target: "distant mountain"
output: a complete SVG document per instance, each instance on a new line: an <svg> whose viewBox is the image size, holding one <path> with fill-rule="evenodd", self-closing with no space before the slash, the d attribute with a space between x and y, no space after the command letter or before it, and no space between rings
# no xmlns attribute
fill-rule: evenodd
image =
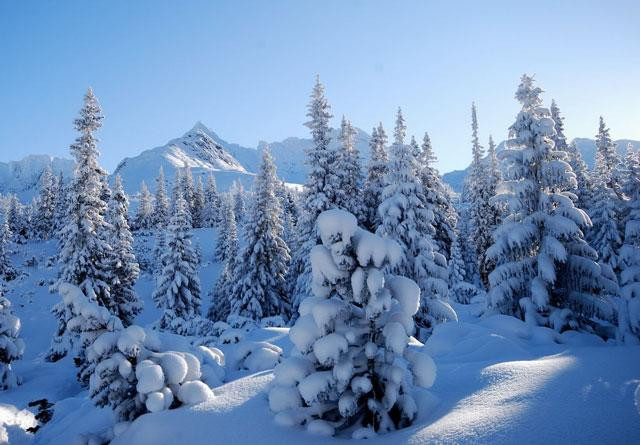
<svg viewBox="0 0 640 445"><path fill-rule="evenodd" d="M576 138L571 142L575 142L582 155L585 162L591 169L595 162L595 157L596 149L595 140L586 138ZM443 174L443 179L455 192L460 193L463 187L464 181L468 173L469 167L463 170L456 170ZM615 141L617 152L622 156L626 152L628 144L630 143L636 151L640 150L640 141L625 139ZM495 148L498 152L504 149L506 143L503 141Z"/></svg>
<svg viewBox="0 0 640 445"><path fill-rule="evenodd" d="M41 175L48 166L53 172L57 176L62 172L64 178L72 178L74 166L74 161L67 159L54 157L47 155L29 155L18 161L0 162L0 193L5 194L15 193L23 201L28 201L37 193Z"/></svg>
<svg viewBox="0 0 640 445"><path fill-rule="evenodd" d="M195 126L181 137L172 140L162 146L147 150L134 157L128 157L121 161L113 173L112 178L117 174L121 175L125 191L129 194L134 194L139 191L141 182L145 181L151 190L155 190L155 179L161 166L163 168L168 182L171 184L177 170L186 166L190 167L194 175L213 173L220 188L227 189L233 181L238 180L246 186L252 182L254 176L226 149L228 145L199 121Z"/></svg>

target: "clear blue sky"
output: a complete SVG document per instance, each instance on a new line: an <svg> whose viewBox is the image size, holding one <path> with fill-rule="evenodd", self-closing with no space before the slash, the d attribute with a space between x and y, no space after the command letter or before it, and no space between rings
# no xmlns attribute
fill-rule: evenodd
<svg viewBox="0 0 640 445"><path fill-rule="evenodd" d="M405 109L410 134L430 133L443 171L463 167L470 159L469 107L473 99L478 105L481 135L484 142L491 132L497 141L504 138L518 108L513 96L521 73L535 73L548 103L554 97L565 115L568 136L594 136L599 115L603 114L615 138L640 138L640 1L386 1L116 1L0 1L0 160L16 159L31 153L48 153L65 157L75 136L72 124L87 86L93 86L106 115L101 136L102 163L111 171L121 158L161 144L187 131L199 119L228 141L254 147L259 140L274 141L289 136L306 136L305 107L316 72L325 84L337 125L342 114L367 131L381 119L389 131L398 105Z"/></svg>

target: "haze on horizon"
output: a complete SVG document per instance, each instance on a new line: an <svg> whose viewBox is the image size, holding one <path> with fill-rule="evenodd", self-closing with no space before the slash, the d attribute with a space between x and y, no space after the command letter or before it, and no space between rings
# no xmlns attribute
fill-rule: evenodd
<svg viewBox="0 0 640 445"><path fill-rule="evenodd" d="M584 1L579 3L544 0L534 4L503 1L487 3L479 2L285 1L212 2L191 0L180 3L159 1L63 2L1 2L0 7L0 95L0 160L5 161L40 152L68 158L68 147L75 137L72 124L87 86L92 85L104 109L105 121L100 135L101 162L111 171L124 156L132 156L179 136L200 120L227 141L255 148L259 140L276 141L290 136L309 137L304 125L307 100L316 74L321 75L334 116L333 127L343 114L366 132L380 120L390 132L397 107L403 107L411 135L429 131L443 172L465 167L471 159L470 128L470 103L477 102L482 142L492 133L497 141L504 139L519 107L513 97L521 73L535 73L547 104L555 97L565 117L568 137L594 137L598 116L603 115L615 139L640 139L640 47L640 2L625 0L610 2Z"/></svg>

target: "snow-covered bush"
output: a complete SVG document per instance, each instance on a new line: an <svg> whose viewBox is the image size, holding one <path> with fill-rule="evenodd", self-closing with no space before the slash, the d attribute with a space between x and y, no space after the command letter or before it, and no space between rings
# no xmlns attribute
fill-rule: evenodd
<svg viewBox="0 0 640 445"><path fill-rule="evenodd" d="M0 390L12 388L16 386L20 383L20 379L16 376L11 367L11 362L21 358L24 350L24 343L22 339L18 337L20 329L20 319L11 313L11 302L3 296L3 290L0 285Z"/></svg>
<svg viewBox="0 0 640 445"><path fill-rule="evenodd" d="M0 224L0 278L6 281L10 281L16 278L17 272L13 266L9 257L10 251L10 246L12 234L5 218L5 221Z"/></svg>
<svg viewBox="0 0 640 445"><path fill-rule="evenodd" d="M384 274L385 268L395 265L402 260L402 248L395 242L358 228L355 216L340 210L330 210L320 214L316 226L322 242L311 250L314 295L303 300L299 308L299 318L288 334L295 347L291 355L275 368L275 377L269 393L269 403L280 425L305 425L309 431L327 434L355 425L354 437L363 437L409 425L416 416L417 406L412 394L414 385L429 387L435 378L435 365L428 355L409 345L409 338L414 332L413 316L418 310L421 292L415 282L405 277Z"/></svg>
<svg viewBox="0 0 640 445"><path fill-rule="evenodd" d="M126 329L103 333L87 351L88 358L94 365L94 371L90 379L90 396L98 406L111 406L120 420L129 421L147 412L155 412L183 405L191 405L203 402L214 395L211 390L202 380L207 380L209 384L220 385L224 376L224 356L219 350L200 346L194 352L162 351L162 346L156 336L133 324Z"/></svg>

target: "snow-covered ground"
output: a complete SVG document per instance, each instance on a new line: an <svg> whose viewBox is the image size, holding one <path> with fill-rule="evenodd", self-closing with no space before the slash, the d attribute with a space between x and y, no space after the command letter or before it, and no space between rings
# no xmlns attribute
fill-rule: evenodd
<svg viewBox="0 0 640 445"><path fill-rule="evenodd" d="M429 391L424 390L418 394L420 412L413 427L370 439L370 443L390 444L463 443L640 443L640 347L605 344L595 336L573 333L557 334L545 328L530 329L524 323L506 316L477 318L481 302L467 306L455 305L461 321L439 326L425 346L439 368L436 383ZM110 410L95 408L74 378L76 371L70 358L52 364L42 360L57 325L49 309L60 297L47 291L56 273L56 267L46 267L46 262L57 250L55 241L21 245L13 259L15 266L34 255L38 261L38 267L24 267L26 275L10 283L7 295L22 321L22 335L27 345L24 358L13 365L23 380L23 386L0 393L0 443L23 444L74 444L81 435L104 432L113 422ZM238 368L237 354L250 342L265 341L283 348L285 356L292 348L285 328L260 328L247 333L243 343L220 346L227 358L226 383L213 389L215 396L202 404L144 415L113 441L115 445L144 444L300 444L343 443L344 439L312 435L300 428L287 428L276 425L267 400L267 390L273 377L271 369L256 372ZM200 273L204 293L210 290L221 267L212 260L216 235L213 230L199 229L193 238L202 247L203 263ZM145 273L135 287L146 304L136 323L148 326L161 315L151 302L152 278ZM28 402L44 398L55 403L53 419L33 435L25 430L35 425L35 408L28 408ZM205 310L209 302L204 294Z"/></svg>

